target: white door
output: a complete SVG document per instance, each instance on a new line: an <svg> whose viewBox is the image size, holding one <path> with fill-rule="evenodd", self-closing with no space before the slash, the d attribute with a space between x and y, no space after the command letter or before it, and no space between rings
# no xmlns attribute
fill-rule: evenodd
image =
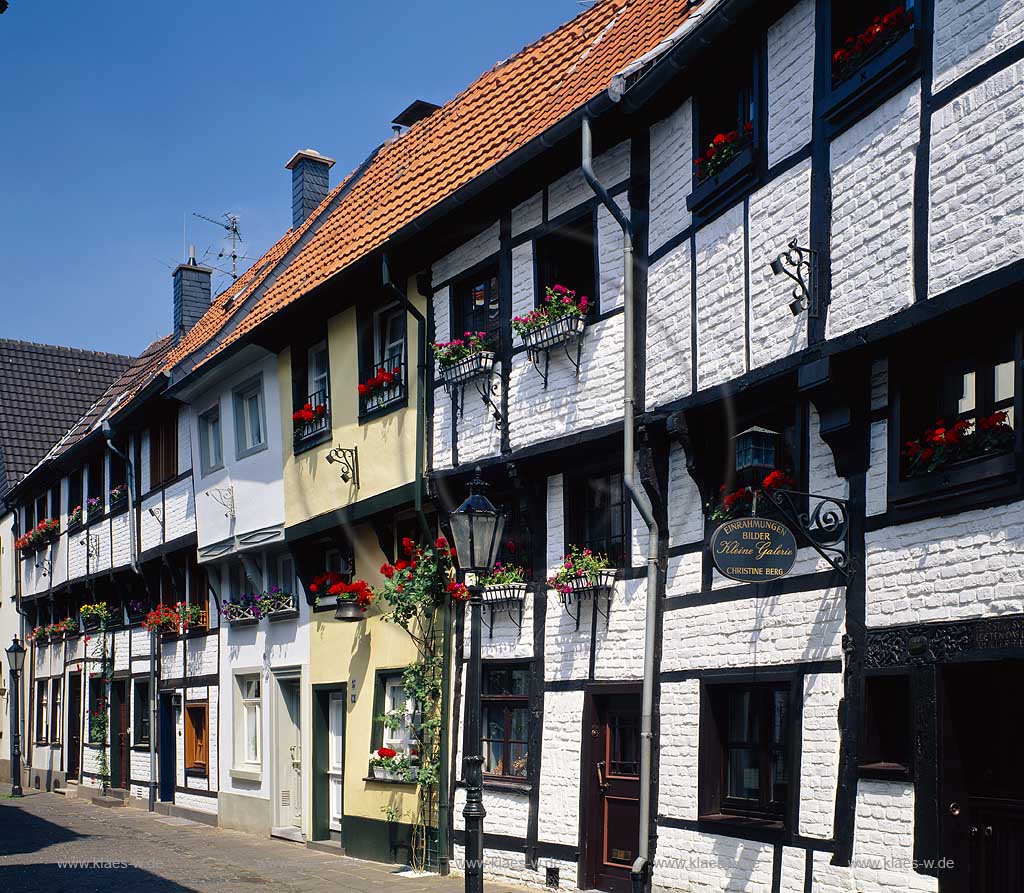
<svg viewBox="0 0 1024 893"><path fill-rule="evenodd" d="M330 830L340 832L343 812L343 761L344 745L343 732L346 701L344 692L334 692L330 693L329 710L328 748L329 752L328 778L330 791L330 809L329 826Z"/></svg>
<svg viewBox="0 0 1024 893"><path fill-rule="evenodd" d="M275 796L277 817L276 824L278 829L301 829L302 820L301 745L300 720L300 688L297 680L280 680L281 699L277 725L276 745L277 780Z"/></svg>

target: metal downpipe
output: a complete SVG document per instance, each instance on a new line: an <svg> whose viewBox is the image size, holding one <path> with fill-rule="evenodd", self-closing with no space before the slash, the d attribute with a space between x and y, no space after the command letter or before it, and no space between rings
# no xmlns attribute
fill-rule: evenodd
<svg viewBox="0 0 1024 893"><path fill-rule="evenodd" d="M651 502L642 488L637 486L634 479L635 448L634 443L634 407L635 355L633 341L635 329L634 294L634 237L632 223L597 178L593 169L592 137L590 119L585 116L582 122L582 169L585 180L622 229L624 237L624 395L623 399L624 455L623 482L631 500L648 528L648 542L644 660L642 696L640 774L639 853L632 867L631 878L633 891L643 891L649 872L650 815L653 733L654 656L656 645L656 625L659 525L655 519Z"/></svg>
<svg viewBox="0 0 1024 893"><path fill-rule="evenodd" d="M102 423L101 430L109 450L125 463L128 491L128 509L130 552L130 566L135 574L142 577L142 573L138 562L135 513L136 493L134 467L128 455L115 446L113 440L115 433L111 421L107 420ZM156 664L156 651L158 643L155 627L150 633L149 701L150 725L150 742L149 747L150 769L150 779L147 804L148 811L155 811L157 776L157 763L156 740L157 719L156 700L157 695Z"/></svg>

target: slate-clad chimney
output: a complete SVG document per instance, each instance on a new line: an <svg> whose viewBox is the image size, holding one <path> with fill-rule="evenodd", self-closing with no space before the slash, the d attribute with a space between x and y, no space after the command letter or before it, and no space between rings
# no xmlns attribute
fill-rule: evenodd
<svg viewBox="0 0 1024 893"><path fill-rule="evenodd" d="M197 264L194 246L190 246L190 256L187 262L180 264L173 273L173 301L174 343L177 344L188 330L199 320L210 306L212 269Z"/></svg>
<svg viewBox="0 0 1024 893"><path fill-rule="evenodd" d="M310 149L297 151L285 167L292 171L292 199L293 229L298 227L320 204L328 194L329 184L329 171L336 161Z"/></svg>

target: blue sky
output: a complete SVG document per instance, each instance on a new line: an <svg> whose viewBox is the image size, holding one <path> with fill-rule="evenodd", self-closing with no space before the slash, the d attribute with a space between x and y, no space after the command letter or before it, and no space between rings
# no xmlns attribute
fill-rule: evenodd
<svg viewBox="0 0 1024 893"><path fill-rule="evenodd" d="M310 147L336 158L332 186L390 134L389 121L414 98L444 103L485 70L582 10L578 0L373 0L307 0L300 4L249 0L71 3L48 0L13 0L0 21L0 117L0 336L134 354L171 328L171 270L182 259L183 217L199 254L220 267L221 230L191 216L194 211L217 217L227 210L239 214L245 253L257 258L290 224L290 174L283 166L296 149ZM230 278L218 273L214 289L223 288Z"/></svg>

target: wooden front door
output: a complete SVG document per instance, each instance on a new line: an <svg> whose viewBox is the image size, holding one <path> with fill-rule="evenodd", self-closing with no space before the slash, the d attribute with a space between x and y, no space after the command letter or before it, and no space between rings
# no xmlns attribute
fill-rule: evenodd
<svg viewBox="0 0 1024 893"><path fill-rule="evenodd" d="M1005 893L1012 890L1024 890L1024 762L1020 757L1020 737L1024 729L1024 661L950 666L943 671L942 711L939 756L940 771L941 893Z"/></svg>
<svg viewBox="0 0 1024 893"><path fill-rule="evenodd" d="M585 886L612 893L627 893L630 889L630 869L638 853L640 731L641 699L639 691L617 691L613 693L592 693L584 735L589 744L587 758L584 763L584 787L587 792L584 820Z"/></svg>
<svg viewBox="0 0 1024 893"><path fill-rule="evenodd" d="M77 780L80 772L81 741L82 723L81 709L82 705L82 673L75 673L68 676L67 747L67 761L66 774L68 779Z"/></svg>
<svg viewBox="0 0 1024 893"><path fill-rule="evenodd" d="M113 788L128 789L129 758L128 737L129 739L128 714L127 685L125 681L120 680L111 682L110 726L110 783Z"/></svg>

